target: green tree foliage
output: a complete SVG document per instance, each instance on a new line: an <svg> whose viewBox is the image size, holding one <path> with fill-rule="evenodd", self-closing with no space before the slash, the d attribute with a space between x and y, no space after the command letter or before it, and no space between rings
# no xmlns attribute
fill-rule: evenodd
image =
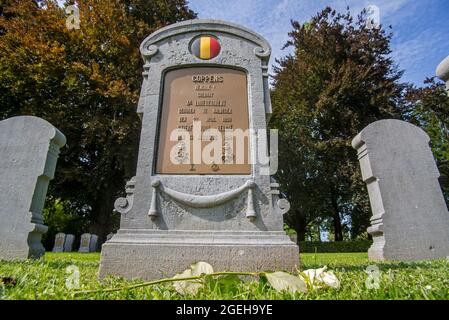
<svg viewBox="0 0 449 320"><path fill-rule="evenodd" d="M274 113L270 124L279 130L279 167L278 178L285 193L293 206L286 218L289 225L298 232L298 241L304 240L306 232L312 225L331 221L335 240L343 240L346 224L351 226L352 238L364 232L369 224L370 211L366 188L362 182L356 153L351 146L352 139L369 123L384 118L401 118L401 110L396 106L401 105L404 87L398 82L401 76L390 56L390 35L382 29L370 29L365 26L365 18L363 13L355 20L350 13L340 14L327 7L306 23L292 22L293 31L289 33L290 39L286 45L294 48L294 53L278 61L279 67L275 69L272 97Z"/></svg>
<svg viewBox="0 0 449 320"><path fill-rule="evenodd" d="M67 13L53 0L42 1L34 0L0 0L0 119L18 115L35 115L46 119L62 131L67 136L68 146L62 150L55 179L52 183L50 193L75 209L90 222L89 231L99 234L102 239L114 228L118 218L112 215L114 199L124 190L125 180L134 174L140 123L136 110L141 82L142 63L139 50L140 43L148 35L163 26L197 16L188 8L185 0L114 0L108 1L82 0L76 1L80 14L80 29L69 30L66 26Z"/></svg>
<svg viewBox="0 0 449 320"><path fill-rule="evenodd" d="M47 202L47 204L43 211L43 217L46 225L48 225L48 231L42 236L42 242L47 251L51 251L54 245L55 235L60 232L77 235L76 240L79 241L73 244L74 251L78 246L81 234L83 234L88 226L88 219L79 214L69 201L63 201L60 199L56 199L50 196Z"/></svg>
<svg viewBox="0 0 449 320"><path fill-rule="evenodd" d="M421 88L410 88L407 95L407 101L405 113L409 121L419 126L425 130L430 137L432 150L440 172L440 183L442 187L446 201L449 207L449 96L445 89L445 85L440 82L436 82L434 78L424 81L428 86Z"/></svg>

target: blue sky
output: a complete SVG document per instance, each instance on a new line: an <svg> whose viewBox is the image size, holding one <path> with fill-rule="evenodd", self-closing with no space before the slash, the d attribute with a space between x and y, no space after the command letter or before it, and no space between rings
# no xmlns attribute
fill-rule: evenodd
<svg viewBox="0 0 449 320"><path fill-rule="evenodd" d="M278 58L288 54L289 50L281 50L288 38L288 33L291 29L290 19L302 22L309 20L314 15L323 8L328 5L343 12L348 5L353 14L359 13L365 6L374 5L380 9L380 21L383 26L393 26L392 55L399 68L405 70L403 81L411 82L418 86L422 86L425 78L429 76L434 76L436 67L449 53L449 0L334 0L330 1L316 0L189 0L189 6L198 14L198 18L207 18L224 20L234 22L250 28L265 37L270 43L273 50L271 62L274 63L274 58Z"/></svg>

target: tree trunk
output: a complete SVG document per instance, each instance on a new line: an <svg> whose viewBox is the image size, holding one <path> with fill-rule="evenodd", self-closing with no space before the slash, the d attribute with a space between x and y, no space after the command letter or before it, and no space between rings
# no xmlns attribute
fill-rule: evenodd
<svg viewBox="0 0 449 320"><path fill-rule="evenodd" d="M335 241L343 241L343 236L341 220L339 213L339 208L336 199L332 199L332 204L334 212L333 213L333 221L334 229Z"/></svg>
<svg viewBox="0 0 449 320"><path fill-rule="evenodd" d="M306 220L304 216L299 212L297 212L296 215L294 223L294 228L297 234L297 244L299 245L300 242L306 240Z"/></svg>
<svg viewBox="0 0 449 320"><path fill-rule="evenodd" d="M299 224L295 229L295 230L297 234L297 242L298 246L301 241L305 241L306 237L306 230L305 225Z"/></svg>
<svg viewBox="0 0 449 320"><path fill-rule="evenodd" d="M286 221L290 227L291 227L296 231L297 235L297 243L298 245L300 241L304 241L306 237L306 217L298 210L291 210L285 217Z"/></svg>

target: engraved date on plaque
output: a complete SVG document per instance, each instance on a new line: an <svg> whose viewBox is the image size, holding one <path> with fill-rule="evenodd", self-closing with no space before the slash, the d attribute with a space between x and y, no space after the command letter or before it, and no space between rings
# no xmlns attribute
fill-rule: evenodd
<svg viewBox="0 0 449 320"><path fill-rule="evenodd" d="M233 69L213 67L193 67L168 71L165 76L160 126L156 172L160 174L250 174L251 170L249 154L249 125L247 79L245 72Z"/></svg>

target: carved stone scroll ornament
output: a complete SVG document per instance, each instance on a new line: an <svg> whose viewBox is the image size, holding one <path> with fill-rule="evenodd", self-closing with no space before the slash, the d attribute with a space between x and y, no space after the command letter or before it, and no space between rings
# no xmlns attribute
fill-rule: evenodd
<svg viewBox="0 0 449 320"><path fill-rule="evenodd" d="M253 181L249 180L243 185L233 190L214 195L202 196L183 193L174 190L163 186L160 180L154 180L152 183L153 190L149 213L148 214L152 220L156 219L159 215L157 208L157 199L158 191L164 193L174 200L184 205L194 208L213 208L224 204L237 197L248 189L248 195L246 216L250 221L254 221L256 218L256 213L254 207L253 190L256 185Z"/></svg>
<svg viewBox="0 0 449 320"><path fill-rule="evenodd" d="M280 198L279 184L272 177L271 188L272 199L274 210L279 213L277 214L283 215L287 213L290 209L290 203L288 200L284 198Z"/></svg>
<svg viewBox="0 0 449 320"><path fill-rule="evenodd" d="M258 57L262 59L267 59L270 57L271 53L271 48L267 46L265 47L258 47L254 48L254 54Z"/></svg>
<svg viewBox="0 0 449 320"><path fill-rule="evenodd" d="M126 183L126 197L124 198L122 197L117 199L114 204L114 209L121 214L125 214L129 212L131 209L133 205L134 195L135 181L135 177L134 177Z"/></svg>
<svg viewBox="0 0 449 320"><path fill-rule="evenodd" d="M156 45L149 45L141 48L141 53L145 61L149 61L153 55L154 56L157 52L158 54L159 49Z"/></svg>

